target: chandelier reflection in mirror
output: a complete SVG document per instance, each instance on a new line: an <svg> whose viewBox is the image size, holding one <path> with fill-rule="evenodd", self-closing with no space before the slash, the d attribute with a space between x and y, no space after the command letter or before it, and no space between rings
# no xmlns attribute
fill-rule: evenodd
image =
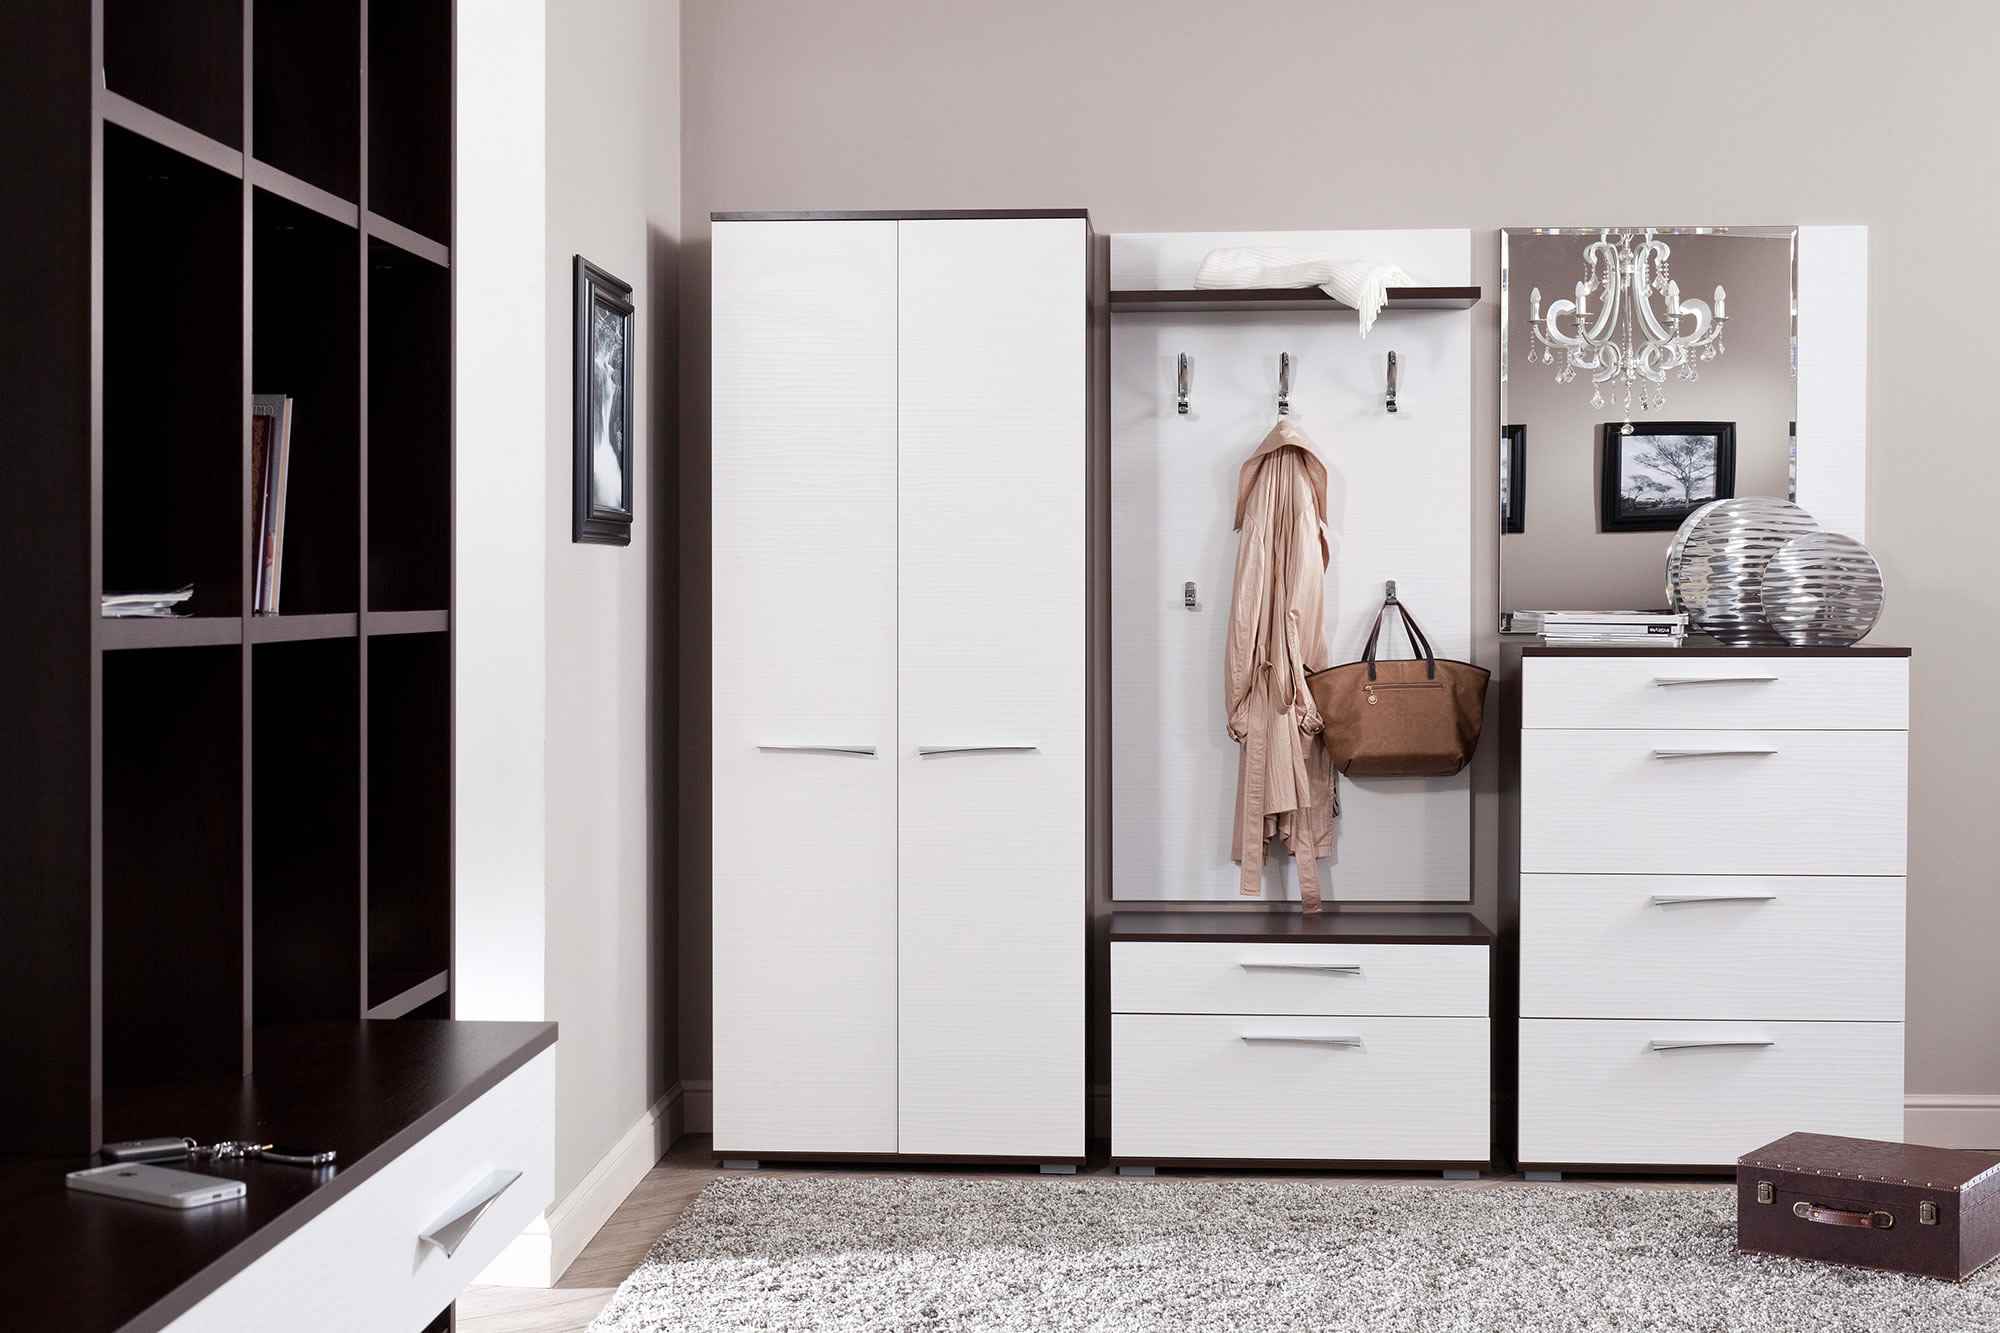
<svg viewBox="0 0 2000 1333"><path fill-rule="evenodd" d="M1727 320L1724 288L1716 285L1713 306L1698 298L1684 297L1670 271L1670 247L1649 228L1644 233L1604 231L1584 249L1586 276L1574 286L1574 298L1552 301L1544 318L1539 286L1531 290L1529 362L1552 366L1560 353L1563 362L1555 377L1558 383L1574 382L1579 370L1590 372L1594 387L1591 406L1604 407L1603 385L1624 386L1624 411L1629 422L1634 403L1643 411L1662 407L1667 399L1663 386L1669 372L1688 382L1698 379L1697 362L1713 360L1725 350L1720 338ZM1663 307L1658 315L1653 308L1656 296ZM1600 301L1595 311L1587 305L1593 297Z"/></svg>

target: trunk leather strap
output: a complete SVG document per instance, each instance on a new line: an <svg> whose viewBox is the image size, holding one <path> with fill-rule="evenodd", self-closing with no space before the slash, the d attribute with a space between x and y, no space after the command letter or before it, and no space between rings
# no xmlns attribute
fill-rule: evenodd
<svg viewBox="0 0 2000 1333"><path fill-rule="evenodd" d="M1806 1201L1799 1201L1792 1206L1795 1217L1814 1223L1837 1226L1881 1230L1891 1229L1894 1224L1894 1215L1885 1210L1864 1212L1822 1207Z"/></svg>

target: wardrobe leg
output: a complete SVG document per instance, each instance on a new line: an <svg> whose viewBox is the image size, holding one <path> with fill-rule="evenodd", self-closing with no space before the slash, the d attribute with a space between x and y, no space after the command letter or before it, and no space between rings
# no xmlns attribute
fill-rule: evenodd
<svg viewBox="0 0 2000 1333"><path fill-rule="evenodd" d="M1041 1164L1038 1169L1040 1174L1047 1175L1074 1175L1078 1171L1075 1164Z"/></svg>
<svg viewBox="0 0 2000 1333"><path fill-rule="evenodd" d="M1541 1171L1529 1170L1523 1172L1524 1179L1533 1182L1560 1182L1563 1178L1563 1173L1559 1171Z"/></svg>
<svg viewBox="0 0 2000 1333"><path fill-rule="evenodd" d="M760 1163L758 1159L734 1159L726 1158L721 1161L722 1170L749 1170L753 1171L759 1169Z"/></svg>
<svg viewBox="0 0 2000 1333"><path fill-rule="evenodd" d="M1151 1177L1155 1175L1156 1168L1149 1166L1118 1166L1117 1171L1120 1176L1139 1177Z"/></svg>
<svg viewBox="0 0 2000 1333"><path fill-rule="evenodd" d="M1477 1169L1446 1169L1441 1172L1443 1180L1476 1180L1480 1178L1481 1174Z"/></svg>

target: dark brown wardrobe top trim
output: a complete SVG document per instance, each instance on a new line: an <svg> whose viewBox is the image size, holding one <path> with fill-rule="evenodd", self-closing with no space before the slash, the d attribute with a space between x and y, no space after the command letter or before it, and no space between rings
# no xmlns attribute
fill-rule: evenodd
<svg viewBox="0 0 2000 1333"><path fill-rule="evenodd" d="M1088 209L1003 209L999 210L907 210L843 211L837 210L717 211L710 214L710 222L753 221L907 220L1078 218L1088 220Z"/></svg>

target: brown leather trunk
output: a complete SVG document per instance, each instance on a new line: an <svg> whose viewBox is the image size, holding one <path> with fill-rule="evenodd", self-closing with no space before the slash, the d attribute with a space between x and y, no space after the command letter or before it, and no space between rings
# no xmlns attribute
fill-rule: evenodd
<svg viewBox="0 0 2000 1333"><path fill-rule="evenodd" d="M1738 1249L1963 1281L2000 1255L2000 1152L1946 1149L1796 1132L1738 1159Z"/></svg>

